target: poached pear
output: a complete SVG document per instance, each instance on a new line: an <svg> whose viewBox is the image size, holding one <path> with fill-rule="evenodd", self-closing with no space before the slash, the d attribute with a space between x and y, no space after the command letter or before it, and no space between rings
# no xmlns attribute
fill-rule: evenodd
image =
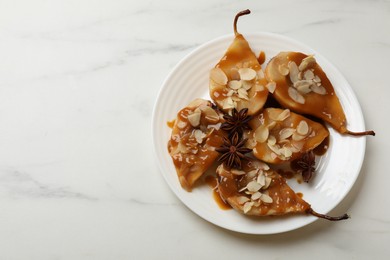
<svg viewBox="0 0 390 260"><path fill-rule="evenodd" d="M337 131L342 134L347 134L359 136L362 135L375 135L374 131L356 132L348 131L346 117L332 84L325 73L316 61L314 57L298 52L281 52L269 62L265 70L266 78L271 82L275 82L276 86L273 95L278 102L284 107L296 112L314 116L328 123Z"/></svg>
<svg viewBox="0 0 390 260"><path fill-rule="evenodd" d="M233 41L222 58L210 72L209 88L210 96L220 109L230 114L233 109L239 110L246 108L248 109L248 115L253 115L260 111L266 101L268 95L268 91L266 87L267 83L264 73L255 55L252 51L247 41L242 34L237 32L237 21L240 16L249 14L250 10L245 10L236 14L234 21L234 29L235 37Z"/></svg>
<svg viewBox="0 0 390 260"><path fill-rule="evenodd" d="M202 175L213 163L218 158L219 154L215 149L221 146L226 135L219 127L223 121L222 114L218 111L214 110L210 101L200 99L196 99L179 111L173 125L172 130L171 137L168 143L168 150L175 166L178 177L181 185L185 190L190 191L196 182Z"/></svg>
<svg viewBox="0 0 390 260"><path fill-rule="evenodd" d="M252 130L248 134L249 139L247 143L253 149L253 153L255 157L267 163L278 164L291 161L300 157L307 152L312 150L322 143L325 138L329 136L329 131L321 124L313 121L298 114L292 112L288 109L272 108L266 108L258 115L253 118L249 123Z"/></svg>
<svg viewBox="0 0 390 260"><path fill-rule="evenodd" d="M332 217L315 212L308 203L295 193L289 186L284 178L266 164L257 160L249 159L242 163L242 169L228 168L222 163L217 169L218 179L218 192L222 199L231 205L237 211L246 215L259 216L281 215L292 214L310 214L322 218L334 221L342 220L350 217L346 214L336 217Z"/></svg>

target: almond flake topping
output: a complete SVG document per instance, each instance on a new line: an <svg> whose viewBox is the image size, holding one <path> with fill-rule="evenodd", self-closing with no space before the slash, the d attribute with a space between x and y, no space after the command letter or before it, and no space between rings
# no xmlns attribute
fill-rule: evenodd
<svg viewBox="0 0 390 260"><path fill-rule="evenodd" d="M252 181L248 183L247 186L246 186L249 192L255 192L259 190L260 190L261 186L262 187L259 183L255 181Z"/></svg>
<svg viewBox="0 0 390 260"><path fill-rule="evenodd" d="M262 194L262 197L261 195L260 200L264 202L265 203L272 203L273 201L273 200L270 196L266 194Z"/></svg>
<svg viewBox="0 0 390 260"><path fill-rule="evenodd" d="M316 62L315 58L311 55L309 56L308 56L302 60L300 65L299 66L299 70L302 71L307 70L305 69L309 68L313 67L316 63Z"/></svg>
<svg viewBox="0 0 390 260"><path fill-rule="evenodd" d="M284 129L280 130L279 135L281 140L286 139L292 136L295 131L295 129L291 128L282 128Z"/></svg>
<svg viewBox="0 0 390 260"><path fill-rule="evenodd" d="M293 100L298 103L303 104L305 103L305 98L294 88L293 87L289 87L288 90L289 97Z"/></svg>
<svg viewBox="0 0 390 260"><path fill-rule="evenodd" d="M284 121L286 119L290 116L290 110L288 109L286 109L282 111L278 116L276 120L277 121Z"/></svg>
<svg viewBox="0 0 390 260"><path fill-rule="evenodd" d="M228 79L226 75L221 68L213 68L210 72L210 76L211 80L212 80L216 83L223 86L227 84L228 83Z"/></svg>
<svg viewBox="0 0 390 260"><path fill-rule="evenodd" d="M256 76L257 75L256 71L250 68L242 68L238 70L238 72L240 75L241 80L245 80L248 81L253 80Z"/></svg>
<svg viewBox="0 0 390 260"><path fill-rule="evenodd" d="M241 205L249 201L250 199L248 197L244 196L241 196L237 198L238 203Z"/></svg>
<svg viewBox="0 0 390 260"><path fill-rule="evenodd" d="M197 127L200 123L201 116L201 112L195 112L191 114L187 116L187 118L190 123L193 127Z"/></svg>
<svg viewBox="0 0 390 260"><path fill-rule="evenodd" d="M274 92L276 88L276 83L274 82L269 82L266 86L268 90L270 93L274 93Z"/></svg>
<svg viewBox="0 0 390 260"><path fill-rule="evenodd" d="M233 80L228 82L228 87L234 90L237 90L241 88L242 86L242 82L237 80Z"/></svg>
<svg viewBox="0 0 390 260"><path fill-rule="evenodd" d="M257 142L262 143L263 143L268 139L269 133L269 129L264 125L260 125L262 126L258 127L254 133L254 136Z"/></svg>
<svg viewBox="0 0 390 260"><path fill-rule="evenodd" d="M197 143L201 144L203 141L203 140L206 136L206 134L201 131L202 130L196 129L194 132L194 136L197 142Z"/></svg>
<svg viewBox="0 0 390 260"><path fill-rule="evenodd" d="M303 135L304 135L308 134L309 128L308 123L306 121L302 120L301 120L298 125L297 128L297 130L298 134Z"/></svg>
<svg viewBox="0 0 390 260"><path fill-rule="evenodd" d="M251 202L246 202L244 205L243 209L244 213L245 213L249 212L254 204L254 202L250 201Z"/></svg>

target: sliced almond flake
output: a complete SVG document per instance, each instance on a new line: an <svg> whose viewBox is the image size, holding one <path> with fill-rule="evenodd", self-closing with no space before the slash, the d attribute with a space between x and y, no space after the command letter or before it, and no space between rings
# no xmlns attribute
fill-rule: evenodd
<svg viewBox="0 0 390 260"><path fill-rule="evenodd" d="M298 73L298 78L299 80L303 80L303 73L301 72Z"/></svg>
<svg viewBox="0 0 390 260"><path fill-rule="evenodd" d="M289 117L290 115L290 110L288 109L286 109L282 111L278 116L276 120L279 121L283 121Z"/></svg>
<svg viewBox="0 0 390 260"><path fill-rule="evenodd" d="M295 81L294 86L295 88L302 87L310 87L312 83L311 79L310 81L308 80L300 80L296 82Z"/></svg>
<svg viewBox="0 0 390 260"><path fill-rule="evenodd" d="M270 109L269 108L268 113L269 118L275 121L277 120L279 115L280 115L281 111L280 109Z"/></svg>
<svg viewBox="0 0 390 260"><path fill-rule="evenodd" d="M259 169L254 169L256 170L249 171L247 174L247 178L250 179L254 178L257 174L258 170Z"/></svg>
<svg viewBox="0 0 390 260"><path fill-rule="evenodd" d="M248 213L251 209L254 204L254 202L246 202L243 207L244 214Z"/></svg>
<svg viewBox="0 0 390 260"><path fill-rule="evenodd" d="M248 183L247 186L246 186L249 192L254 192L258 191L261 187L261 185L255 181L252 181Z"/></svg>
<svg viewBox="0 0 390 260"><path fill-rule="evenodd" d="M286 145L284 144L289 144L290 142L290 140L288 139L280 139L278 142L278 144L284 145L282 144Z"/></svg>
<svg viewBox="0 0 390 260"><path fill-rule="evenodd" d="M264 202L265 203L272 203L273 201L273 200L270 196L266 194L262 194L262 197L261 195L260 200Z"/></svg>
<svg viewBox="0 0 390 260"><path fill-rule="evenodd" d="M273 121L271 122L267 125L267 127L270 131L271 130L276 126L276 122L275 121Z"/></svg>
<svg viewBox="0 0 390 260"><path fill-rule="evenodd" d="M312 70L306 70L304 73L304 78L307 80L313 80L315 76Z"/></svg>
<svg viewBox="0 0 390 260"><path fill-rule="evenodd" d="M294 133L292 136L292 140L295 141L300 141L304 139L306 137L297 133Z"/></svg>
<svg viewBox="0 0 390 260"><path fill-rule="evenodd" d="M238 72L240 75L241 80L245 80L248 81L253 80L256 76L257 75L256 71L250 68L242 68L238 70Z"/></svg>
<svg viewBox="0 0 390 260"><path fill-rule="evenodd" d="M287 158L291 157L293 153L291 149L285 146L281 149L283 149L283 155Z"/></svg>
<svg viewBox="0 0 390 260"><path fill-rule="evenodd" d="M289 74L289 69L286 65L282 64L280 65L279 65L278 69L281 75L286 76Z"/></svg>
<svg viewBox="0 0 390 260"><path fill-rule="evenodd" d="M257 141L253 138L249 138L246 143L246 147L250 149L256 148L254 147L257 145Z"/></svg>
<svg viewBox="0 0 390 260"><path fill-rule="evenodd" d="M292 145L300 151L301 151L304 145L304 142L298 142L300 141L296 142L293 142Z"/></svg>
<svg viewBox="0 0 390 260"><path fill-rule="evenodd" d="M227 84L228 80L227 76L221 68L213 68L210 72L210 76L211 80L212 80L216 83L223 86Z"/></svg>
<svg viewBox="0 0 390 260"><path fill-rule="evenodd" d="M253 87L254 91L257 92L264 91L265 87L263 85L259 84L255 84Z"/></svg>
<svg viewBox="0 0 390 260"><path fill-rule="evenodd" d="M290 61L288 64L289 71L289 75L290 79L293 84L298 81L298 74L299 72L297 64L293 61Z"/></svg>
<svg viewBox="0 0 390 260"><path fill-rule="evenodd" d="M239 192L242 192L246 190L247 188L248 187L244 187L240 189Z"/></svg>
<svg viewBox="0 0 390 260"><path fill-rule="evenodd" d="M207 120L210 122L214 123L218 122L220 118L218 113L212 108L208 106L203 106L205 107L201 107L201 111L203 112L206 119Z"/></svg>
<svg viewBox="0 0 390 260"><path fill-rule="evenodd" d="M251 199L253 201L255 201L259 199L262 195L262 193L258 192L256 192L252 194Z"/></svg>
<svg viewBox="0 0 390 260"><path fill-rule="evenodd" d="M273 151L271 154L271 157L273 160L277 158L278 157Z"/></svg>
<svg viewBox="0 0 390 260"><path fill-rule="evenodd" d="M223 104L223 109L230 109L234 108L234 104L232 98L230 97L226 97L228 98L224 99Z"/></svg>
<svg viewBox="0 0 390 260"><path fill-rule="evenodd" d="M241 205L249 201L250 199L248 197L244 196L240 196L237 198L237 202Z"/></svg>
<svg viewBox="0 0 390 260"><path fill-rule="evenodd" d="M264 184L263 189L267 189L270 185L272 181L272 178L267 176L265 179L265 186Z"/></svg>
<svg viewBox="0 0 390 260"><path fill-rule="evenodd" d="M312 91L316 93L321 95L325 95L326 93L326 89L321 85L313 84L311 87Z"/></svg>
<svg viewBox="0 0 390 260"><path fill-rule="evenodd" d="M252 88L253 84L252 82L244 81L242 81L242 88L246 90L247 91Z"/></svg>
<svg viewBox="0 0 390 260"><path fill-rule="evenodd" d="M239 89L238 90L238 96L243 99L248 100L249 100L247 91L245 89L241 88Z"/></svg>
<svg viewBox="0 0 390 260"><path fill-rule="evenodd" d="M269 135L267 143L270 145L275 145L276 144L276 140L275 136L271 135Z"/></svg>
<svg viewBox="0 0 390 260"><path fill-rule="evenodd" d="M187 118L190 123L193 127L197 127L200 124L201 114L200 112L195 112L191 114L187 116Z"/></svg>
<svg viewBox="0 0 390 260"><path fill-rule="evenodd" d="M232 80L228 82L228 87L234 90L237 90L241 88L242 86L242 82L238 80Z"/></svg>
<svg viewBox="0 0 390 260"><path fill-rule="evenodd" d="M245 175L246 174L245 171L235 169L231 169L231 173L235 175Z"/></svg>
<svg viewBox="0 0 390 260"><path fill-rule="evenodd" d="M258 143L263 143L267 140L269 135L269 132L268 128L264 125L260 125L262 126L258 127L254 133L254 137Z"/></svg>
<svg viewBox="0 0 390 260"><path fill-rule="evenodd" d="M241 98L235 95L233 97L232 95L232 100L236 102L242 101L241 100Z"/></svg>
<svg viewBox="0 0 390 260"><path fill-rule="evenodd" d="M321 81L320 77L317 75L316 74L313 80L315 83L320 83Z"/></svg>
<svg viewBox="0 0 390 260"><path fill-rule="evenodd" d="M298 92L302 94L306 94L311 92L312 91L311 88L311 84L308 85L306 84L302 85L301 85L297 87Z"/></svg>
<svg viewBox="0 0 390 260"><path fill-rule="evenodd" d="M257 76L260 80L261 79L265 78L265 74L264 74L263 70L259 69L261 70L257 71Z"/></svg>
<svg viewBox="0 0 390 260"><path fill-rule="evenodd" d="M202 130L196 129L194 132L194 136L197 142L197 143L201 144L203 141L204 137L206 137L206 134L201 131Z"/></svg>
<svg viewBox="0 0 390 260"><path fill-rule="evenodd" d="M262 186L266 185L265 184L265 175L264 174L260 174L257 178L257 183L258 183Z"/></svg>
<svg viewBox="0 0 390 260"><path fill-rule="evenodd" d="M228 90L228 92L226 94L226 96L230 97L236 92L232 89Z"/></svg>
<svg viewBox="0 0 390 260"><path fill-rule="evenodd" d="M171 154L175 155L173 154L184 153L182 154L188 153L189 149L189 148L180 142L179 142L177 147L173 153Z"/></svg>
<svg viewBox="0 0 390 260"><path fill-rule="evenodd" d="M263 164L262 169L266 171L270 169L270 168L266 163L260 162Z"/></svg>
<svg viewBox="0 0 390 260"><path fill-rule="evenodd" d="M311 55L309 56L308 56L302 60L299 66L299 70L302 71L306 70L307 69L312 68L316 63L316 62L315 58Z"/></svg>
<svg viewBox="0 0 390 260"><path fill-rule="evenodd" d="M305 99L304 98L297 90L292 87L289 87L288 89L288 93L291 99L298 103L303 104L305 103Z"/></svg>
<svg viewBox="0 0 390 260"><path fill-rule="evenodd" d="M278 155L279 155L283 154L281 153L281 149L276 145L272 145L268 143L267 144L267 145L273 152L274 153Z"/></svg>
<svg viewBox="0 0 390 260"><path fill-rule="evenodd" d="M182 129L186 127L187 125L187 123L183 121L178 121L177 126L179 129Z"/></svg>
<svg viewBox="0 0 390 260"><path fill-rule="evenodd" d="M297 133L301 135L305 135L304 136L308 134L309 128L308 124L305 120L301 120L298 125L297 128Z"/></svg>
<svg viewBox="0 0 390 260"><path fill-rule="evenodd" d="M300 152L299 148L298 150L294 145L292 145L288 148L290 149L292 153L296 153Z"/></svg>
<svg viewBox="0 0 390 260"><path fill-rule="evenodd" d="M292 136L295 131L295 129L291 128L283 128L283 129L279 131L279 135L281 140L286 139Z"/></svg>
<svg viewBox="0 0 390 260"><path fill-rule="evenodd" d="M276 88L276 83L274 82L269 82L266 86L266 87L270 93L274 93L274 92Z"/></svg>

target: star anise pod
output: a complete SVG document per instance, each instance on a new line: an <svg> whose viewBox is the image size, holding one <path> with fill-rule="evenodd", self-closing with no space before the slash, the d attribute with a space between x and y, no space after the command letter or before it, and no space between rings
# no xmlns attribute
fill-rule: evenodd
<svg viewBox="0 0 390 260"><path fill-rule="evenodd" d="M231 167L239 169L241 168L241 160L245 158L245 154L251 152L252 150L248 148L244 147L245 143L248 139L241 139L238 133L236 131L231 138L228 138L224 137L224 141L223 145L219 148L216 149L216 151L222 154L218 160L219 161L224 163L227 167L231 168Z"/></svg>
<svg viewBox="0 0 390 260"><path fill-rule="evenodd" d="M221 130L222 129L228 132L230 137L232 137L235 132L237 132L241 138L244 131L245 130L249 130L251 129L248 123L252 118L252 116L248 115L248 109L246 108L240 110L239 112L234 108L232 111L232 115L226 114L222 117L226 120L225 121L221 126Z"/></svg>
<svg viewBox="0 0 390 260"><path fill-rule="evenodd" d="M305 153L302 157L291 162L291 168L294 170L302 173L303 180L308 183L312 176L315 171L315 156L313 151L308 151L310 152Z"/></svg>

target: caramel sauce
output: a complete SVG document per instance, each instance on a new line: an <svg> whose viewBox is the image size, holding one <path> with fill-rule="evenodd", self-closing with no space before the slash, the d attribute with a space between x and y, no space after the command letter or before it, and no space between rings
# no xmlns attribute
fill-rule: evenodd
<svg viewBox="0 0 390 260"><path fill-rule="evenodd" d="M303 197L303 193L299 192L295 193L298 194L296 195L302 199Z"/></svg>
<svg viewBox="0 0 390 260"><path fill-rule="evenodd" d="M205 178L206 185L207 184L213 191L213 198L214 200L221 209L226 210L233 208L228 204L228 203L223 200L218 192L217 188L218 182L216 177L210 175Z"/></svg>
<svg viewBox="0 0 390 260"><path fill-rule="evenodd" d="M175 119L171 121L167 121L167 126L172 129L174 125L176 120Z"/></svg>
<svg viewBox="0 0 390 260"><path fill-rule="evenodd" d="M327 151L329 147L329 141L330 143L329 135L328 137L324 139L322 143L313 150L314 154L318 156L320 156L324 155Z"/></svg>
<svg viewBox="0 0 390 260"><path fill-rule="evenodd" d="M266 56L264 51L261 51L259 54L258 58L257 59L260 65L261 65L265 62Z"/></svg>
<svg viewBox="0 0 390 260"><path fill-rule="evenodd" d="M284 177L284 178L289 179L293 178L296 174L295 172L287 170L279 169L277 170L278 174L279 174Z"/></svg>

